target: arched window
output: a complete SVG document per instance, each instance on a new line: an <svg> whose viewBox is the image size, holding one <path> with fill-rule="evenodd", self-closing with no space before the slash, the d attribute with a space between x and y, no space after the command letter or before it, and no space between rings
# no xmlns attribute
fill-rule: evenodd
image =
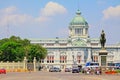
<svg viewBox="0 0 120 80"><path fill-rule="evenodd" d="M96 55L93 56L93 61L96 62L98 62L98 56Z"/></svg>
<svg viewBox="0 0 120 80"><path fill-rule="evenodd" d="M47 58L47 63L54 63L54 55L48 55Z"/></svg>
<svg viewBox="0 0 120 80"><path fill-rule="evenodd" d="M47 56L47 63L54 63L54 53L50 52L49 52Z"/></svg>
<svg viewBox="0 0 120 80"><path fill-rule="evenodd" d="M60 63L67 63L67 56L63 51L60 55Z"/></svg>

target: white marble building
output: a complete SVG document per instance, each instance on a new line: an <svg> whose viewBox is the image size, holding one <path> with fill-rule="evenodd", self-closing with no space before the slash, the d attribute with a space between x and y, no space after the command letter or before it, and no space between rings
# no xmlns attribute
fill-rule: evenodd
<svg viewBox="0 0 120 80"><path fill-rule="evenodd" d="M99 62L99 51L101 47L100 48L100 43L99 38L95 38L95 39L89 37L88 30L89 30L89 26L85 19L81 16L81 13L78 9L76 13L76 14L71 21L69 25L69 34L68 38L62 39L61 39L58 37L57 37L54 39L32 39L30 40L32 44L39 44L46 48L48 50L48 54L46 58L45 59L41 59L41 64L47 67L48 68L52 66L57 66L63 68L68 67L72 67L72 66L74 63L80 65L85 65L86 62L91 61L95 62ZM113 63L118 62L120 63L120 44L115 44L113 45L107 45L105 46L108 51L107 59L107 63L109 64Z"/></svg>

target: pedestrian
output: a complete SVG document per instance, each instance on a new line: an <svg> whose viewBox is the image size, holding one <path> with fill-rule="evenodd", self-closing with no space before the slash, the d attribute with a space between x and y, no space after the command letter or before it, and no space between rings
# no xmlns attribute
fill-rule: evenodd
<svg viewBox="0 0 120 80"><path fill-rule="evenodd" d="M29 65L28 68L29 73L31 73L31 67Z"/></svg>

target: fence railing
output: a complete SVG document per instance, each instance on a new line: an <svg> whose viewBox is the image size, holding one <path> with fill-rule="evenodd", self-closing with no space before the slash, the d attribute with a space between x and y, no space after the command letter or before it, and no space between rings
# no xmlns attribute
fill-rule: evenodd
<svg viewBox="0 0 120 80"><path fill-rule="evenodd" d="M11 62L7 61L8 62L2 62L1 60L0 64L0 68L11 69L24 69L25 67L25 63L23 62L13 62L15 61Z"/></svg>
<svg viewBox="0 0 120 80"><path fill-rule="evenodd" d="M19 72L28 71L28 65L29 63L27 61L26 56L22 62L19 61L17 62L12 61L14 62L8 62L10 61L5 62L1 61L0 64L0 69L5 69L9 72ZM33 64L32 62L33 66L31 70L36 71L36 58L34 56Z"/></svg>

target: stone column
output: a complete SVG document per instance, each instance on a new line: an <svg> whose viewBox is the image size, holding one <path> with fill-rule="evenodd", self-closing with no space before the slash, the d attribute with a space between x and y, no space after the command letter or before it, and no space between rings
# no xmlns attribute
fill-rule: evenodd
<svg viewBox="0 0 120 80"><path fill-rule="evenodd" d="M58 50L59 51L55 51L54 59L56 64L60 64L60 51Z"/></svg>
<svg viewBox="0 0 120 80"><path fill-rule="evenodd" d="M84 58L85 54L84 56L84 51L81 51L81 64L84 65L85 63L85 59Z"/></svg>
<svg viewBox="0 0 120 80"><path fill-rule="evenodd" d="M34 57L33 63L34 67L34 71L36 71L36 57Z"/></svg>
<svg viewBox="0 0 120 80"><path fill-rule="evenodd" d="M87 62L91 62L92 61L91 56L91 49L88 49L88 55Z"/></svg>
<svg viewBox="0 0 120 80"><path fill-rule="evenodd" d="M27 69L27 60L25 56L24 58L24 62L23 60L24 65L23 67L26 71Z"/></svg>
<svg viewBox="0 0 120 80"><path fill-rule="evenodd" d="M85 32L85 28L83 28L83 35L85 36L86 35Z"/></svg>

